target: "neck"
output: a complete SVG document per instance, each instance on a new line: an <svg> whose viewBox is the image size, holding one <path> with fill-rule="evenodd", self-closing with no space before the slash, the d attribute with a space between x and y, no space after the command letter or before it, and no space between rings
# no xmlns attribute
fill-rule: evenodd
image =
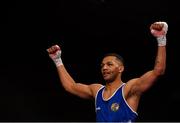
<svg viewBox="0 0 180 123"><path fill-rule="evenodd" d="M117 81L114 81L110 83L106 83L106 90L114 91L115 90L121 85L124 83L120 80L115 80Z"/></svg>

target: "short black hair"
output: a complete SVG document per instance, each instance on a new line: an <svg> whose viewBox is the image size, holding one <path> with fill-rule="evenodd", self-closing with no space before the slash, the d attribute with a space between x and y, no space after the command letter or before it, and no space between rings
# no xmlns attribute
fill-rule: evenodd
<svg viewBox="0 0 180 123"><path fill-rule="evenodd" d="M120 63L121 61L124 66L124 61L123 57L116 53L108 53L106 54L105 54L103 58L107 57L108 56L115 56L117 59L118 61L119 59Z"/></svg>

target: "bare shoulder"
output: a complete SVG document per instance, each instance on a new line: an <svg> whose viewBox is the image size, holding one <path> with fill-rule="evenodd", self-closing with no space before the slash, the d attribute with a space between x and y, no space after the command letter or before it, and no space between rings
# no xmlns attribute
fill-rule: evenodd
<svg viewBox="0 0 180 123"><path fill-rule="evenodd" d="M125 86L129 88L135 84L138 80L140 78L135 78L133 79L132 79L128 81L127 81Z"/></svg>
<svg viewBox="0 0 180 123"><path fill-rule="evenodd" d="M135 84L136 86L138 79L139 81L139 78L135 78L133 79L132 79L126 82L126 83L124 87L124 94L126 95L131 91L134 86L135 88Z"/></svg>
<svg viewBox="0 0 180 123"><path fill-rule="evenodd" d="M93 91L97 91L104 85L100 84L91 84L90 87Z"/></svg>
<svg viewBox="0 0 180 123"><path fill-rule="evenodd" d="M93 97L95 97L98 90L102 87L104 86L101 84L92 84L90 85L89 85L93 94Z"/></svg>

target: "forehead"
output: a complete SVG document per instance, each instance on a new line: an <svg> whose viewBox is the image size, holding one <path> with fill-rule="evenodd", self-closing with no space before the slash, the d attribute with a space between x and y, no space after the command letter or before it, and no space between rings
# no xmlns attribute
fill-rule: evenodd
<svg viewBox="0 0 180 123"><path fill-rule="evenodd" d="M117 61L115 56L107 56L103 58L102 63L111 62Z"/></svg>

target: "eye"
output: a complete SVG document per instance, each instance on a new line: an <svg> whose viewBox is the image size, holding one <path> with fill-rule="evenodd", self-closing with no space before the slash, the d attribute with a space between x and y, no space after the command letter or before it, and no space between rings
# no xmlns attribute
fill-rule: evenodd
<svg viewBox="0 0 180 123"><path fill-rule="evenodd" d="M110 66L114 65L111 63L106 64L109 66Z"/></svg>

